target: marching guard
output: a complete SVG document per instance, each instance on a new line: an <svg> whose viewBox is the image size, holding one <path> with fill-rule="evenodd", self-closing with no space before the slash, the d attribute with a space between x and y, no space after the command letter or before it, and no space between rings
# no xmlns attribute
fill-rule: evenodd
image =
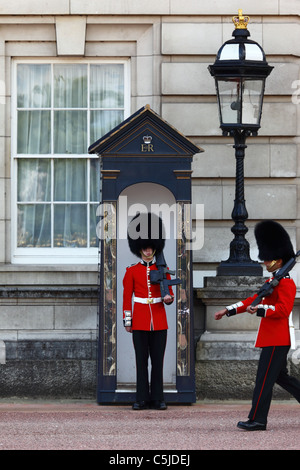
<svg viewBox="0 0 300 470"><path fill-rule="evenodd" d="M262 348L257 373L255 386L252 401L252 406L248 416L248 421L241 421L236 425L242 429L250 431L261 430L266 430L267 424L267 418L271 402L273 386L276 383L289 392L300 404L300 381L287 373L287 357L291 344L289 324L289 319L294 303L296 292L296 287L293 280L288 276L281 279L271 294L262 299L258 305L252 306L257 294L253 296L222 309L215 313L215 319L219 320L225 315L229 317L233 315L245 312L256 315L261 318L260 324L256 340L255 347ZM255 236L259 252L259 257L264 263L268 271L273 274L295 255L288 233L280 224L272 220L266 220L257 224L255 228ZM271 277L267 282L273 281Z"/></svg>
<svg viewBox="0 0 300 470"><path fill-rule="evenodd" d="M151 283L150 272L157 269L155 256L161 254L165 243L162 220L154 214L147 214L139 214L133 218L128 227L128 241L131 252L140 258L139 262L127 268L123 281L123 324L128 333L132 333L136 360L136 400L132 408L136 410L151 408L162 410L167 409L163 393L163 366L168 326L165 308L164 304L171 304L175 298L170 284L169 291L162 299L161 291L159 283ZM151 360L151 381L149 385L148 370L148 361L149 355ZM170 281L170 275L166 273L166 279Z"/></svg>

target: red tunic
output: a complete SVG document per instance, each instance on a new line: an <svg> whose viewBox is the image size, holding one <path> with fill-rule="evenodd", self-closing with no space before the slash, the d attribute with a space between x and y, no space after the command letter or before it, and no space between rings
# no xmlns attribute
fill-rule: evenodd
<svg viewBox="0 0 300 470"><path fill-rule="evenodd" d="M255 347L280 346L285 346L290 345L289 320L289 316L293 308L296 292L296 287L294 281L289 278L283 278L274 289L271 295L263 298L261 304L258 305L257 315L262 317L259 328L256 340ZM237 314L245 312L247 307L251 305L257 295L256 293L255 295L229 307L229 314L233 314L235 313L230 311L234 309Z"/></svg>
<svg viewBox="0 0 300 470"><path fill-rule="evenodd" d="M132 330L144 330L148 331L168 329L167 319L164 304L162 301L155 303L147 303L133 302L133 311L132 309L133 295L138 298L145 299L154 299L161 298L160 288L159 284L150 284L150 270L157 270L156 264L144 263L143 261L127 268L123 281L123 319L125 316L124 311L130 311L132 319ZM171 286L169 288L171 296L173 296L173 292ZM166 278L170 279L169 274Z"/></svg>

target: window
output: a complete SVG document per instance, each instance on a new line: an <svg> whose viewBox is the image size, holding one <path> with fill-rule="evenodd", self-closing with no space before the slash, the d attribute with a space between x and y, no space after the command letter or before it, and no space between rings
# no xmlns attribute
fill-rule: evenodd
<svg viewBox="0 0 300 470"><path fill-rule="evenodd" d="M15 62L15 86L13 96L13 137L12 142L13 164L12 174L13 198L12 224L13 236L13 262L19 262L44 264L58 263L97 262L96 211L99 202L100 190L99 160L97 156L89 156L86 151L90 145L125 119L129 113L128 104L129 99L127 74L128 64L124 62L83 63L39 62Z"/></svg>

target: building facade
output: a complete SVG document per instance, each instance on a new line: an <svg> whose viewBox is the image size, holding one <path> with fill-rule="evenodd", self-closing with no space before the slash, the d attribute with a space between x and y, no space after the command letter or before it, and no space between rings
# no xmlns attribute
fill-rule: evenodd
<svg viewBox="0 0 300 470"><path fill-rule="evenodd" d="M257 279L224 280L222 289L214 284L217 264L228 256L232 222L231 217L235 186L235 163L232 138L221 136L214 82L208 71L221 45L231 37L233 29L232 17L241 9L250 17L250 37L261 45L273 70L266 83L261 129L256 137L248 138L245 163L245 187L251 257L257 259L253 229L256 222L265 218L274 218L286 226L296 250L300 240L299 192L300 86L300 9L298 0L236 1L155 0L151 2L133 0L129 2L101 0L82 2L75 0L12 0L8 3L0 0L0 196L1 206L0 229L0 380L2 396L49 396L94 397L96 384L98 259L96 210L101 183L98 177L98 157L87 153L88 146L145 104L205 151L193 157L193 204L204 206L204 244L193 253L197 397L218 398L238 396L224 378L230 369L233 382L248 376L238 395L243 398L250 395L257 356L252 346L257 326L256 319L244 317L217 324L212 317L215 307L247 294L260 285ZM294 315L294 324L299 348L299 302L297 293ZM290 366L298 373L297 349L291 356ZM292 273L299 290L299 269L297 264Z"/></svg>

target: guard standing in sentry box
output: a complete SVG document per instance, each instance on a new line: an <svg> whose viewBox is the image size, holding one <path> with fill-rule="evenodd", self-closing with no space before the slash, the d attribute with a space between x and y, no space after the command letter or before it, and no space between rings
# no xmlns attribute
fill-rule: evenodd
<svg viewBox="0 0 300 470"><path fill-rule="evenodd" d="M245 422L241 421L236 425L241 429L249 431L266 430L267 424L267 419L272 397L273 385L277 383L291 394L300 402L300 381L288 375L287 366L287 357L291 344L291 338L289 324L289 319L294 303L296 292L296 287L294 282L288 274L284 277L278 276L279 282L275 282L268 294L268 284L262 286L267 295L259 299L260 303L255 302L260 293L229 306L215 313L215 319L219 320L225 315L229 317L244 312L255 314L261 318L260 324L256 340L255 347L262 348L257 373L255 386L252 401L252 407L248 416L249 420ZM278 274L284 267L289 265L290 260L296 258L288 233L280 224L272 220L266 220L257 224L254 231L259 253L259 258L264 261L265 266L272 276L267 282L271 284Z"/></svg>
<svg viewBox="0 0 300 470"><path fill-rule="evenodd" d="M148 212L147 214L139 214L132 219L128 227L128 241L131 252L140 258L139 262L127 268L123 281L123 320L126 330L132 334L136 360L136 400L132 408L136 410L151 408L162 410L166 409L163 392L163 365L167 336L168 323L164 304L171 304L175 298L170 284L166 295L162 296L159 283L151 283L151 272L157 271L156 257L162 253L165 244L164 229L161 218ZM149 355L151 360L151 385L149 390L148 365ZM167 283L171 280L170 274L166 274Z"/></svg>

